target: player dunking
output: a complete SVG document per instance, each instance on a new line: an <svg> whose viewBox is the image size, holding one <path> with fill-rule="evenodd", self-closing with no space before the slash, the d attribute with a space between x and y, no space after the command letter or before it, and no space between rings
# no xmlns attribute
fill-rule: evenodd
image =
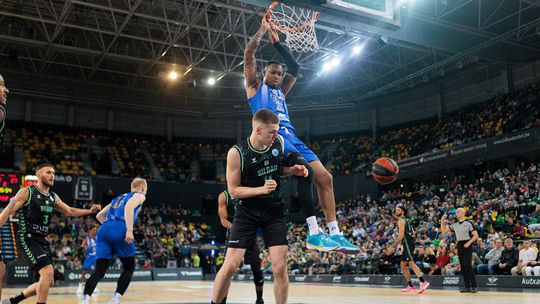
<svg viewBox="0 0 540 304"><path fill-rule="evenodd" d="M414 272L420 280L420 286L417 293L421 294L429 287L430 283L424 280L423 274L419 268L414 262L413 255L415 244L414 230L412 227L409 219L405 218L407 209L404 206L398 205L395 210L395 214L398 219L398 223L399 234L396 242L396 246L403 245L402 257L400 266L407 283L407 288L400 290L403 292L408 292L416 290L416 287L412 284L410 272L408 267L412 268Z"/></svg>
<svg viewBox="0 0 540 304"><path fill-rule="evenodd" d="M241 263L246 251L254 242L257 228L261 228L265 244L269 249L270 256L274 278L274 293L277 304L287 303L288 294L287 255L288 251L287 230L280 184L281 175L288 175L307 176L308 171L303 165L295 165L291 167L283 166L283 148L282 138L278 136L279 118L271 111L263 109L256 112L252 120L252 131L250 136L229 150L227 157L227 168L226 173L227 187L231 195L238 200L224 264L218 273L215 280L212 297L212 303L222 303L228 292L232 276Z"/></svg>
<svg viewBox="0 0 540 304"><path fill-rule="evenodd" d="M131 192L123 194L114 199L96 216L98 220L102 224L97 234L96 269L86 283L83 298L80 304L89 304L91 296L100 280L104 277L109 265L111 259L115 254L121 260L123 268L122 272L118 280L116 291L109 304L115 304L120 303L120 299L127 289L131 281L133 273L135 269L135 248L133 232L133 227L140 209L146 198L147 188L147 183L145 179L139 178L135 178L131 184Z"/></svg>
<svg viewBox="0 0 540 304"><path fill-rule="evenodd" d="M253 244L247 248L244 257L244 263L249 264L253 273L253 279L255 286L257 298L255 304L264 304L264 300L262 300L264 279L261 267L261 262L259 249L255 238ZM235 199L230 196L228 190L224 190L218 197L218 212L222 226L228 229L227 234L227 239L229 237L235 212ZM221 303L225 303L224 299ZM226 300L227 295L225 297Z"/></svg>
<svg viewBox="0 0 540 304"><path fill-rule="evenodd" d="M253 113L261 109L269 109L277 115L280 121L279 134L284 138L285 150L285 155L294 154L298 155L298 159L295 163L304 165L313 174L309 174L307 179L299 179L298 189L301 202L306 215L306 219L309 229L307 244L308 248L326 251L336 249L341 251L354 253L360 251L359 247L352 244L342 236L336 220L335 199L333 189L333 178L317 157L296 135L296 131L291 122L286 104L285 97L292 88L296 82L299 70L299 65L289 51L279 41L278 32L269 25L264 17L262 23L258 31L247 44L244 53L244 71L247 100ZM284 74L280 63L272 61L268 62L263 70L264 76L262 81L257 77L255 53L263 36L268 30L270 39L277 52L282 56L289 70ZM319 229L315 215L311 190L313 178L317 187L320 204L324 212L331 238L326 237L323 233L319 233Z"/></svg>
<svg viewBox="0 0 540 304"><path fill-rule="evenodd" d="M96 263L96 241L95 239L97 231L97 227L94 226L90 228L86 237L83 241L82 246L86 252L86 256L83 264L81 276L77 292L79 294L83 294L83 288L85 280L85 277L89 270L95 269Z"/></svg>
<svg viewBox="0 0 540 304"><path fill-rule="evenodd" d="M95 213L102 208L98 204L94 205L88 210L70 207L61 200L59 196L49 189L54 185L55 171L53 166L49 164L42 164L35 169L38 180L36 185L19 190L15 196L11 199L8 207L4 209L0 215L0 226L4 225L10 216L18 210L19 228L17 238L18 252L26 259L32 270L39 274L39 281L31 285L21 293L3 302L12 303L18 303L30 296L37 294L37 304L46 303L49 289L54 284L54 270L52 264L52 257L45 237L48 233L50 221L55 209L66 216L75 217L89 215Z"/></svg>

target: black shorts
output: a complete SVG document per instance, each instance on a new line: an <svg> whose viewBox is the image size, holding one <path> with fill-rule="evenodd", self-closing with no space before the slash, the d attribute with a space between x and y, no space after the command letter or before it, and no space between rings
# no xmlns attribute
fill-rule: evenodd
<svg viewBox="0 0 540 304"><path fill-rule="evenodd" d="M256 241L256 234L257 228L261 228L265 245L267 247L284 245L288 245L287 236L287 228L285 218L285 211L283 203L275 204L259 204L238 202L234 219L228 244L229 248L238 248L247 249L253 246Z"/></svg>
<svg viewBox="0 0 540 304"><path fill-rule="evenodd" d="M414 255L415 246L415 242L414 240L410 240L404 239L402 243L403 243L403 251L401 257L401 261L407 261L405 262L414 261L413 255Z"/></svg>
<svg viewBox="0 0 540 304"><path fill-rule="evenodd" d="M21 256L26 260L30 267L33 271L37 272L48 265L52 265L52 258L46 240L42 237L30 237L18 235L17 240L17 244L20 257Z"/></svg>
<svg viewBox="0 0 540 304"><path fill-rule="evenodd" d="M252 245L247 248L245 253L244 256L244 263L247 264L256 264L260 265L261 264L260 251L256 240L255 238L252 244ZM228 230L227 233L227 244L230 237L230 230Z"/></svg>

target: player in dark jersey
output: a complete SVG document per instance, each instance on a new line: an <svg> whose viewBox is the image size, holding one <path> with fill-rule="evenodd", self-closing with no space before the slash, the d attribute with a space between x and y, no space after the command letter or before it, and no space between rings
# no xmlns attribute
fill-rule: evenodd
<svg viewBox="0 0 540 304"><path fill-rule="evenodd" d="M285 98L296 82L300 66L286 47L280 44L278 32L269 25L264 17L260 29L251 39L246 46L244 53L244 66L245 86L247 101L253 113L261 109L269 109L279 117L279 133L284 139L285 155L293 154L298 156L297 164L305 165L311 173L304 179L299 178L298 185L299 198L306 216L309 232L306 244L308 248L323 251L337 250L342 252L355 253L360 251L359 247L349 242L341 233L337 223L334 192L333 187L333 178L318 158L296 135L296 131L289 116ZM263 72L264 77L262 81L257 77L257 68L255 54L263 35L268 31L271 41L277 52L283 57L288 69L285 74L280 63L273 61L267 63ZM314 200L311 188L313 181L316 185L320 204L324 212L329 231L330 237L320 232L314 210Z"/></svg>
<svg viewBox="0 0 540 304"><path fill-rule="evenodd" d="M0 215L0 226L3 226L11 215L18 211L19 229L17 236L18 251L26 260L32 270L39 274L39 281L31 285L20 294L9 299L9 303L18 303L30 296L37 294L37 304L46 303L50 286L54 284L54 270L52 264L52 257L45 237L48 233L50 221L55 210L67 216L76 217L93 214L101 209L100 205L94 204L89 210L70 207L61 200L59 196L49 189L54 185L55 171L53 166L49 164L42 164L37 167L36 174L38 181L36 185L20 189Z"/></svg>
<svg viewBox="0 0 540 304"><path fill-rule="evenodd" d="M121 260L123 269L117 282L116 290L109 304L119 304L121 298L126 291L131 281L135 268L135 261L136 247L134 241L133 227L143 203L146 199L146 195L148 188L146 180L141 178L135 178L131 183L131 191L123 194L112 200L96 217L100 223L102 223L97 235L96 269L88 280L85 286L83 298L80 304L90 304L90 298L98 283L105 275L111 259L116 256Z"/></svg>
<svg viewBox="0 0 540 304"><path fill-rule="evenodd" d="M9 89L5 86L5 81L2 75L0 75L0 148L2 147L3 139L3 133L5 125L6 116L7 116L6 108L5 108L7 104L7 97L9 93ZM0 297L1 295L1 289L0 291Z"/></svg>
<svg viewBox="0 0 540 304"><path fill-rule="evenodd" d="M252 120L252 131L249 137L229 150L227 157L227 168L226 173L227 187L231 195L238 200L224 264L218 273L215 280L212 297L212 303L222 303L228 290L232 276L240 265L246 251L253 243L256 236L256 229L261 228L265 244L269 249L270 256L274 278L275 303L282 304L287 302L288 293L287 256L288 250L287 231L284 206L281 195L280 178L285 175L307 176L308 171L303 165L295 165L291 167L283 167L283 145L281 137L278 137L279 120L275 114L269 110L263 109L256 112Z"/></svg>
<svg viewBox="0 0 540 304"><path fill-rule="evenodd" d="M396 246L403 245L402 256L400 266L407 283L407 287L401 290L403 292L408 292L416 290L416 287L412 284L410 272L408 267L412 268L414 272L420 280L420 286L417 293L421 294L429 287L430 283L424 280L423 274L419 268L414 262L413 255L415 244L415 232L411 224L409 219L405 218L407 210L405 206L401 205L397 205L395 210L395 214L398 219L398 224L399 234L396 242Z"/></svg>
<svg viewBox="0 0 540 304"><path fill-rule="evenodd" d="M244 257L244 263L249 264L253 273L253 279L255 286L257 298L255 304L264 304L263 297L262 299L264 279L261 267L261 263L260 254L257 242L254 240L253 244L247 248ZM232 198L227 189L218 195L218 212L222 226L228 229L227 234L227 240L228 240L232 227L232 223L234 218L236 201Z"/></svg>

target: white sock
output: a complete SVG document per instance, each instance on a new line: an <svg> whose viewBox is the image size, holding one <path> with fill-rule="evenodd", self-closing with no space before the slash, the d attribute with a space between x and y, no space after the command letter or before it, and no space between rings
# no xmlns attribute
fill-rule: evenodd
<svg viewBox="0 0 540 304"><path fill-rule="evenodd" d="M119 302L121 297L122 297L122 295L118 293L115 292L114 297L113 295L113 300L117 302Z"/></svg>
<svg viewBox="0 0 540 304"><path fill-rule="evenodd" d="M327 224L330 234L330 236L336 235L340 234L340 232L339 228L337 224L337 221L333 221L328 223Z"/></svg>
<svg viewBox="0 0 540 304"><path fill-rule="evenodd" d="M83 300L91 301L90 300L90 296L86 294L83 296Z"/></svg>
<svg viewBox="0 0 540 304"><path fill-rule="evenodd" d="M319 233L319 229L317 221L316 216L311 216L305 219L308 225L310 235L316 235Z"/></svg>
<svg viewBox="0 0 540 304"><path fill-rule="evenodd" d="M80 288L82 288L83 287L83 283L79 283L78 286Z"/></svg>

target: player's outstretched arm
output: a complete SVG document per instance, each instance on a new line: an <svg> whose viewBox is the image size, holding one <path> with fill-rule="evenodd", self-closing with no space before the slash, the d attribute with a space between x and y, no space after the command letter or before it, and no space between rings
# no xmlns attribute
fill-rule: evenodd
<svg viewBox="0 0 540 304"><path fill-rule="evenodd" d="M292 88L296 82L300 68L300 67L296 60L289 50L285 46L280 43L278 30L269 26L268 31L269 36L272 43L277 52L281 55L287 67L287 72L284 77L281 86L282 91L285 96Z"/></svg>
<svg viewBox="0 0 540 304"><path fill-rule="evenodd" d="M226 196L224 192L222 192L218 197L218 213L222 226L226 228L226 229L230 229L232 228L232 224L228 219L228 213L226 205Z"/></svg>
<svg viewBox="0 0 540 304"><path fill-rule="evenodd" d="M126 224L127 231L126 232L126 242L131 243L133 240L133 225L135 213L135 209L144 203L146 196L140 193L136 193L127 201L124 211L124 216ZM127 234L131 233L131 235Z"/></svg>
<svg viewBox="0 0 540 304"><path fill-rule="evenodd" d="M69 206L61 200L59 196L55 194L56 200L55 198L55 203L54 208L59 212L67 216L73 217L77 217L89 215L94 214L100 210L101 210L101 206L98 204L93 204L90 209L84 209L71 207Z"/></svg>
<svg viewBox="0 0 540 304"><path fill-rule="evenodd" d="M11 198L9 203L7 207L0 213L0 227L2 227L7 221L12 214L13 214L24 205L24 203L28 201L29 197L29 192L28 188L24 188L19 190L16 195L12 198Z"/></svg>
<svg viewBox="0 0 540 304"><path fill-rule="evenodd" d="M255 53L265 32L267 31L268 24L264 18L259 29L250 40L246 46L244 53L244 65L245 87L247 94L248 99L253 96L258 88L260 80L257 77L256 72L256 60Z"/></svg>
<svg viewBox="0 0 540 304"><path fill-rule="evenodd" d="M229 151L227 155L227 165L226 172L227 188L229 191L230 195L237 199L242 199L264 195L269 194L277 188L277 183L272 180L267 180L264 186L258 187L247 187L241 186L241 173L242 167L240 154L236 147L232 147Z"/></svg>

